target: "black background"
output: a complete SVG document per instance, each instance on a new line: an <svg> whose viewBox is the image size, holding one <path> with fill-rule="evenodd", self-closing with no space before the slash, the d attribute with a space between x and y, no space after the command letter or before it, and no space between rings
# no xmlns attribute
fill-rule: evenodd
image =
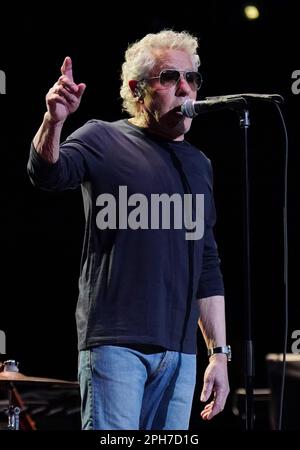
<svg viewBox="0 0 300 450"><path fill-rule="evenodd" d="M64 7L57 4L46 5L43 10L20 8L3 13L0 19L1 56L0 69L5 71L7 79L7 95L0 95L2 169L1 222L2 226L1 241L2 267L0 329L6 332L8 354L1 357L16 359L20 364L20 371L29 375L71 379L76 379L77 361L75 311L80 258L84 221L80 190L54 194L39 191L30 184L26 171L30 142L41 122L45 108L44 95L60 75L60 66L65 56L72 56L75 82L86 82L87 88L80 109L68 120L64 130L64 137L92 117L110 121L123 117L119 95L120 69L127 45L148 33L170 28L180 31L185 29L199 37L201 66L204 82L199 97L244 92L278 93L284 96L286 102L282 108L287 124L290 144L288 197L289 241L289 310L288 351L291 351L291 332L300 328L298 288L299 208L297 183L300 164L299 149L299 115L300 97L291 93L292 71L300 69L298 24L300 8L294 1L256 1L262 15L257 21L247 22L242 13L243 1L213 1L168 6L165 11L157 4L135 4L97 8L88 4ZM272 104L255 102L250 109L251 128L249 132L251 207L252 289L253 331L256 371L255 388L266 387L268 382L265 354L282 352L284 332L283 233L282 225L284 157L283 133L278 114ZM243 178L242 169L243 141L237 115L231 111L222 111L198 117L187 138L204 151L213 162L218 220L215 232L221 258L226 290L228 341L233 346L233 360L230 366L231 393L243 385L243 342L245 328L243 294ZM198 394L206 361L202 339L199 335L199 379L191 420L192 427L237 427L241 424L231 415L232 393L224 414L208 425L200 423Z"/></svg>

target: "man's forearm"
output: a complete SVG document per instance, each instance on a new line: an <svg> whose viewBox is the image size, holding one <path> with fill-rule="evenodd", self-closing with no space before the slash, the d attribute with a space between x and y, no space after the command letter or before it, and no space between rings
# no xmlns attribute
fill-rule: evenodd
<svg viewBox="0 0 300 450"><path fill-rule="evenodd" d="M222 346L226 346L226 332L225 309L225 305L224 296L216 295L218 296L214 296L200 299L197 300L198 304L199 314L199 326L202 332L205 341L208 348Z"/></svg>
<svg viewBox="0 0 300 450"><path fill-rule="evenodd" d="M59 150L61 131L63 126L63 122L52 122L49 118L48 113L44 114L44 119L40 127L33 140L33 144L36 150L41 156L45 160L50 163L54 163L58 160L59 156Z"/></svg>

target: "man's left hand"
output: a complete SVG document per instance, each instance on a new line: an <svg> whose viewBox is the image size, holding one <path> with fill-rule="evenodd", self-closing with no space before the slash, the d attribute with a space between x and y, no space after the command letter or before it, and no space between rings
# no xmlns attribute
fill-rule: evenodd
<svg viewBox="0 0 300 450"><path fill-rule="evenodd" d="M229 387L227 367L227 356L223 354L215 354L210 357L210 362L206 369L204 376L204 383L200 398L202 402L206 402L213 393L214 399L206 405L201 414L202 420L209 420L222 411L224 408L229 391Z"/></svg>

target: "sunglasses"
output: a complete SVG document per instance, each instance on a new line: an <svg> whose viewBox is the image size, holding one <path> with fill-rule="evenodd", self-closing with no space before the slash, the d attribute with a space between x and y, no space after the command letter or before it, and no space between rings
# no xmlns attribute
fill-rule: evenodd
<svg viewBox="0 0 300 450"><path fill-rule="evenodd" d="M202 77L200 73L196 71L181 71L173 69L165 69L160 72L159 76L149 78L145 79L146 81L154 79L159 79L160 84L165 87L171 87L177 84L180 78L180 76L182 73L186 81L189 85L193 91L199 90L202 84Z"/></svg>

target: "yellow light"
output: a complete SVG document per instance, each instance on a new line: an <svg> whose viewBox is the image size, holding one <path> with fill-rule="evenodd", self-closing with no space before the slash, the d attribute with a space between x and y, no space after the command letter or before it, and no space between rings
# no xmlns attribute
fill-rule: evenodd
<svg viewBox="0 0 300 450"><path fill-rule="evenodd" d="M259 11L257 7L253 5L248 5L244 7L244 13L247 19L249 20L253 20L258 19L259 15L260 15Z"/></svg>

